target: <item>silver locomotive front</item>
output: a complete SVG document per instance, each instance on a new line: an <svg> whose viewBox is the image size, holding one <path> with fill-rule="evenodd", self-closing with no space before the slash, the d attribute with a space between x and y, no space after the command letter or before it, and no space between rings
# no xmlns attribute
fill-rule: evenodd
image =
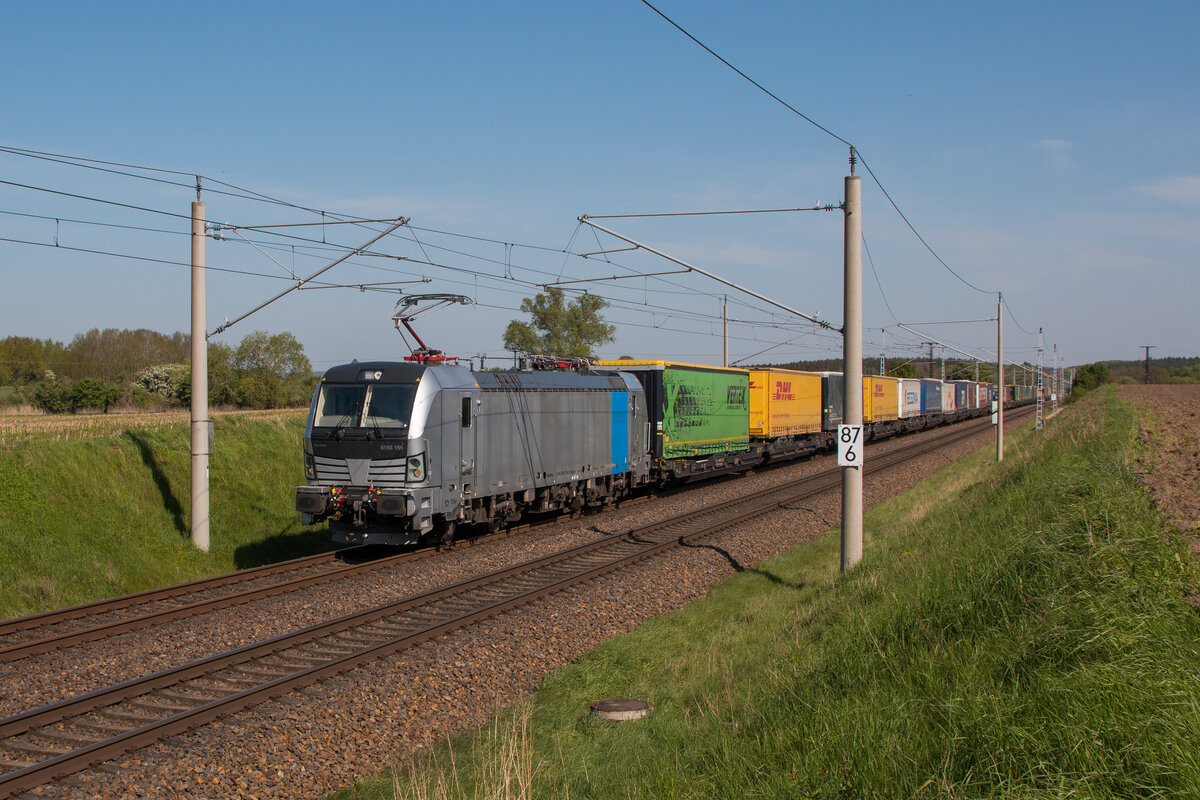
<svg viewBox="0 0 1200 800"><path fill-rule="evenodd" d="M305 437L305 468L307 484L296 488L296 507L307 525L328 519L335 542L400 545L414 543L435 528L435 512L442 512L441 475L431 480L431 471L438 468L441 454L430 448L431 437L437 447L443 389L474 389L470 371L459 367L428 367L413 362L360 362L329 369L314 392Z"/></svg>

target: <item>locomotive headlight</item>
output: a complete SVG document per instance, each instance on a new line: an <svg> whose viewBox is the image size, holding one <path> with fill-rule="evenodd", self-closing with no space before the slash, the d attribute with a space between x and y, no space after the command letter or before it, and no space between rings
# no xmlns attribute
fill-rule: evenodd
<svg viewBox="0 0 1200 800"><path fill-rule="evenodd" d="M311 454L305 453L304 458L305 476L310 480L316 480L316 473L314 459Z"/></svg>
<svg viewBox="0 0 1200 800"><path fill-rule="evenodd" d="M422 480L426 477L425 462L425 455L422 453L408 458L407 466L409 479L416 481Z"/></svg>

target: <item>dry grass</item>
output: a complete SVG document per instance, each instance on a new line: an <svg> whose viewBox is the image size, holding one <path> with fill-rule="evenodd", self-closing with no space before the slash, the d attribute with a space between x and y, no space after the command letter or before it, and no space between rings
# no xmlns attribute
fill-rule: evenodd
<svg viewBox="0 0 1200 800"><path fill-rule="evenodd" d="M445 762L418 761L411 756L404 765L397 764L393 773L392 790L397 800L456 800L461 797L476 800L526 800L533 797L533 779L536 771L530 734L531 703L523 702L509 717L496 719L490 729L478 732L471 747L471 762L465 772L471 779L464 782L452 746L445 750Z"/></svg>
<svg viewBox="0 0 1200 800"><path fill-rule="evenodd" d="M49 415L37 413L6 414L0 415L0 445L26 440L63 440L75 438L95 438L123 431L178 425L186 427L190 421L190 412L183 409L159 412L129 411L116 411L106 414L75 414ZM306 414L306 409L274 409L270 410L244 410L212 412L213 417L228 416L239 416L252 418L290 420Z"/></svg>

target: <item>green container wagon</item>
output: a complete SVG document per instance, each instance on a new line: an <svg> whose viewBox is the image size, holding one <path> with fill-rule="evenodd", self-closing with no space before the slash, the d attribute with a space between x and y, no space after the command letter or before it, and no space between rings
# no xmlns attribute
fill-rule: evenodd
<svg viewBox="0 0 1200 800"><path fill-rule="evenodd" d="M741 454L749 451L749 374L746 370L659 361L618 360L596 362L595 366L613 368L636 374L646 391L653 457L664 460L690 459L718 454ZM731 462L740 463L742 459L734 458Z"/></svg>

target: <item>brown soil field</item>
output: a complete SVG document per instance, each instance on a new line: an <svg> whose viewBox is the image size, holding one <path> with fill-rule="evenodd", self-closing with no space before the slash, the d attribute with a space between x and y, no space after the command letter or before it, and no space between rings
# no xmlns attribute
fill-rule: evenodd
<svg viewBox="0 0 1200 800"><path fill-rule="evenodd" d="M1179 531L1189 543L1193 554L1200 558L1200 385L1137 385L1119 387L1119 396L1138 407L1146 453L1137 462L1136 469L1142 482L1152 494L1157 505L1173 518Z"/></svg>

